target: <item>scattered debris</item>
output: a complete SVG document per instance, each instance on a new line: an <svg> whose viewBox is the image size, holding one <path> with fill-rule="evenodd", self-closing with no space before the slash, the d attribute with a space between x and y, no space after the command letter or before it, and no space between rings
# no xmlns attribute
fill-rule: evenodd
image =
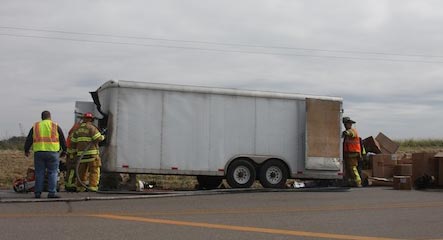
<svg viewBox="0 0 443 240"><path fill-rule="evenodd" d="M361 173L362 182L370 186L393 186L394 189L403 190L411 190L412 188L421 189L437 187L443 187L443 153L426 152L407 154L397 154L399 145L390 139L384 134L380 132L375 139L371 136L362 141L364 147L368 153L365 158L369 163L367 168Z"/></svg>
<svg viewBox="0 0 443 240"><path fill-rule="evenodd" d="M435 178L434 176L430 176L426 174L425 175L418 178L414 181L414 187L419 190L420 190L432 187L433 186L435 182Z"/></svg>
<svg viewBox="0 0 443 240"><path fill-rule="evenodd" d="M292 183L292 188L304 188L305 186L304 182L299 180L295 180L293 184Z"/></svg>
<svg viewBox="0 0 443 240"><path fill-rule="evenodd" d="M19 193L23 193L34 192L35 184L35 170L33 167L29 167L26 172L26 176L22 178L18 178L14 180L13 184L13 188L15 192ZM47 176L45 173L45 178L44 182L43 191L47 191L48 187L48 183ZM59 191L60 189L60 176L58 173L57 179L57 183L56 190Z"/></svg>
<svg viewBox="0 0 443 240"><path fill-rule="evenodd" d="M377 135L378 136L374 138L371 136L363 140L362 139L363 145L364 145L367 152L371 152L377 154L395 154L399 148L399 144L393 141L381 132Z"/></svg>
<svg viewBox="0 0 443 240"><path fill-rule="evenodd" d="M33 167L29 167L27 170L27 172L26 177L16 179L13 183L13 188L15 192L22 193L32 192L34 191L35 183L35 170Z"/></svg>
<svg viewBox="0 0 443 240"><path fill-rule="evenodd" d="M156 183L154 182L150 182L150 183L142 181L143 180L139 180L136 184L136 191L140 192L143 191L147 190L148 189L153 189L156 185Z"/></svg>

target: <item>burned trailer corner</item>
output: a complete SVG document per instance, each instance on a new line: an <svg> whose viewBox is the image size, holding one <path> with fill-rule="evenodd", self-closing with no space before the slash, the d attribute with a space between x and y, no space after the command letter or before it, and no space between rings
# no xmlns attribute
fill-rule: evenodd
<svg viewBox="0 0 443 240"><path fill-rule="evenodd" d="M213 188L225 178L232 188L250 188L256 179L266 188L285 188L286 180L292 178L303 179L336 180L342 178L343 169L341 157L341 128L342 98L336 97L218 88L125 81L107 81L92 94L94 110L105 116L101 121L101 127L107 129L107 140L101 151L103 153L102 168L104 172L196 176L200 187Z"/></svg>
<svg viewBox="0 0 443 240"><path fill-rule="evenodd" d="M97 112L99 112L102 116L103 117L98 119L98 124L97 124L99 129L108 129L108 114L103 112L102 110L100 101L97 92L90 92L92 98L96 108L95 108Z"/></svg>

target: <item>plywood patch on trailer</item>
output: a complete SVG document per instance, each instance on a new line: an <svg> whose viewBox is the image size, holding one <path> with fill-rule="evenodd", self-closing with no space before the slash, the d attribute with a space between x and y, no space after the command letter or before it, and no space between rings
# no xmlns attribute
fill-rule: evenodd
<svg viewBox="0 0 443 240"><path fill-rule="evenodd" d="M336 169L337 163L340 157L340 150L341 146L340 137L340 131L341 103L336 101L321 100L308 98L306 101L306 128L307 140L306 158L307 156L306 168L310 169L331 170ZM318 162L320 158L322 162Z"/></svg>

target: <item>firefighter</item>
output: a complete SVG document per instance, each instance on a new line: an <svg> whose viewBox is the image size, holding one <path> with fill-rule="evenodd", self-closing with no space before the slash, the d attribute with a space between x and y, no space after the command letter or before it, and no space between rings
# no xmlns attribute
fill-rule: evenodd
<svg viewBox="0 0 443 240"><path fill-rule="evenodd" d="M75 173L76 161L76 157L73 150L71 146L71 139L75 130L79 128L81 123L76 121L69 131L68 136L66 140L67 149L66 166L66 173L67 173L65 177L65 190L71 192L77 191L76 190L76 182L75 184L76 177Z"/></svg>
<svg viewBox="0 0 443 240"><path fill-rule="evenodd" d="M352 120L348 117L344 117L343 122L345 129L342 134L343 139L343 153L345 169L345 174L346 178L353 186L360 187L362 186L360 176L357 168L359 159L361 158L361 150L360 139L357 130L351 126L356 122Z"/></svg>
<svg viewBox="0 0 443 240"><path fill-rule="evenodd" d="M97 191L100 177L100 172L101 160L99 154L99 148L98 143L104 140L104 137L93 123L94 117L91 112L88 112L83 115L83 121L78 129L74 131L74 132L71 138L71 144L73 155L77 158L81 157L78 171L79 176L81 181L84 182L88 180L88 174L89 176L89 183L88 190L93 191ZM82 192L86 190L81 183L77 181L77 191Z"/></svg>

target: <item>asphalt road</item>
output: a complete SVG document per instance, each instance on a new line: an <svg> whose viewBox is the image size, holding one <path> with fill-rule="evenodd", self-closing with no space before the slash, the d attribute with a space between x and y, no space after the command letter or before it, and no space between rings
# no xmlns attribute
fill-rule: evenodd
<svg viewBox="0 0 443 240"><path fill-rule="evenodd" d="M138 199L42 202L19 203L21 202L0 203L0 239L104 239L108 240L119 239L186 239L192 240L223 239L249 240L272 239L443 239L443 191L396 191L389 188L378 187L357 189L341 192L255 192Z"/></svg>

